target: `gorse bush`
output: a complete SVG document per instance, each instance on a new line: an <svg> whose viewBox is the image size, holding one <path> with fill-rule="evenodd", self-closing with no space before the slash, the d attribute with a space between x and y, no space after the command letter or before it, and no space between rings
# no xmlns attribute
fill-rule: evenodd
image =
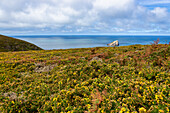
<svg viewBox="0 0 170 113"><path fill-rule="evenodd" d="M62 112L80 112L89 113L94 112L98 113L101 112L108 113L112 112L114 113L118 112L123 113L123 112L144 113L169 113L170 99L169 89L170 81L170 45L158 45L135 45L120 47L107 47L91 48L77 49L38 51L4 52L0 52L0 112L53 112L57 113Z"/></svg>

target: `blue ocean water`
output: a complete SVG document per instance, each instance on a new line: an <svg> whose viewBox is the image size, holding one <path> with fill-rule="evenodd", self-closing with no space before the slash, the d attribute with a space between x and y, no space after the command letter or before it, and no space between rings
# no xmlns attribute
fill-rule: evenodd
<svg viewBox="0 0 170 113"><path fill-rule="evenodd" d="M162 44L169 43L170 41L170 36L133 36L109 35L32 35L28 36L12 36L15 38L27 41L36 45L46 50L59 49L77 48L81 48L98 47L107 47L107 44L117 40L119 41L120 46L125 46L129 45L142 44L140 45L150 44L152 43L159 38L160 42L158 43Z"/></svg>

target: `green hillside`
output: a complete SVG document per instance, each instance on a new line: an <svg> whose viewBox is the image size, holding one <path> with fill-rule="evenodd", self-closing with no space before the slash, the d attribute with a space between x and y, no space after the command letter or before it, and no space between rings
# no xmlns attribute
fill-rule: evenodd
<svg viewBox="0 0 170 113"><path fill-rule="evenodd" d="M52 50L29 51L9 52L0 52L0 112L5 113L16 113L20 112L29 113L36 113L34 112L44 113L116 113L169 113L170 101L170 45L164 44L159 45L155 44L153 45L138 45L115 47L86 48L80 49Z"/></svg>
<svg viewBox="0 0 170 113"><path fill-rule="evenodd" d="M6 36L0 35L0 52L15 51L20 51L35 50L43 50L41 48L35 45L25 41L21 40Z"/></svg>

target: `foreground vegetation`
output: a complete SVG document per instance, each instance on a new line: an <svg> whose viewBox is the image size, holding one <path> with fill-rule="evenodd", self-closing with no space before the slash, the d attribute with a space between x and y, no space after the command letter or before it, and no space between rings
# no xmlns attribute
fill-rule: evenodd
<svg viewBox="0 0 170 113"><path fill-rule="evenodd" d="M170 108L170 96L169 92L170 78L170 45L156 45L136 45L121 47L111 47L89 48L79 49L57 50L51 50L10 52L0 52L0 112L53 112L76 112L74 113L81 112L87 113L94 112L104 112L108 113L112 112L117 113L129 112L138 113L136 112L145 113L168 113Z"/></svg>
<svg viewBox="0 0 170 113"><path fill-rule="evenodd" d="M17 39L14 38L1 35L0 36L0 52L15 51L20 51L35 50L43 50L41 48L35 45L25 41Z"/></svg>

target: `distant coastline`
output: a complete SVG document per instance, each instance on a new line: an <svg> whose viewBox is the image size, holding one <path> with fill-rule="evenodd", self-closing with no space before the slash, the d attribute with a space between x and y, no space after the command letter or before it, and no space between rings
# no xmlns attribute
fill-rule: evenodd
<svg viewBox="0 0 170 113"><path fill-rule="evenodd" d="M28 42L32 43L46 50L59 49L79 48L83 48L100 47L107 47L107 44L115 40L119 40L120 44L120 46L125 46L138 44L145 45L151 44L151 43L159 38L160 40L159 44L165 44L170 42L170 36L157 36L135 35L97 35L69 35L65 34L67 35L19 35L11 36L18 39L24 40Z"/></svg>
<svg viewBox="0 0 170 113"><path fill-rule="evenodd" d="M21 39L18 39L2 35L0 35L0 52L16 51L20 51L35 50L41 50L43 49L29 42L25 41Z"/></svg>

